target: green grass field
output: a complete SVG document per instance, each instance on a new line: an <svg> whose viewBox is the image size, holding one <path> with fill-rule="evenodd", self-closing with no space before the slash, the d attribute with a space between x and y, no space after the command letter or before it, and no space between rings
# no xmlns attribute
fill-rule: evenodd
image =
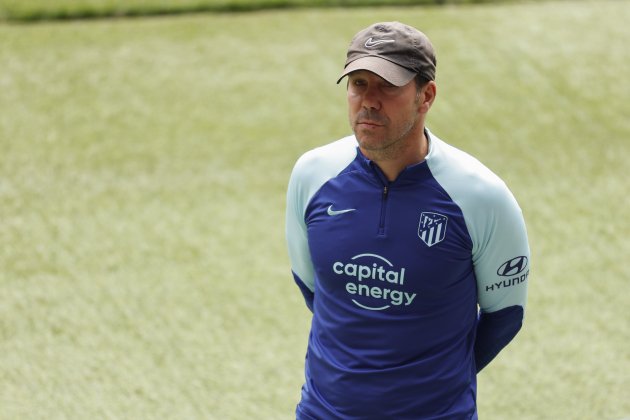
<svg viewBox="0 0 630 420"><path fill-rule="evenodd" d="M222 12L253 11L275 9L288 9L318 7L398 6L409 5L482 3L489 2L494 3L511 0L0 0L0 20L27 22L46 20L62 20L141 16L175 14L187 14L199 12Z"/></svg>
<svg viewBox="0 0 630 420"><path fill-rule="evenodd" d="M304 10L16 25L0 23L0 419L291 419L298 399L310 316L292 279L284 245L284 193L291 167L302 151L348 134L344 87L335 85L351 35L373 21L398 19L419 27L432 38L438 53L438 98L429 117L429 127L443 139L474 154L507 181L519 201L528 222L533 264L526 322L520 335L479 377L479 412L483 420L524 419L621 419L630 417L630 267L629 181L626 161L630 152L630 2L609 0L444 7Z"/></svg>

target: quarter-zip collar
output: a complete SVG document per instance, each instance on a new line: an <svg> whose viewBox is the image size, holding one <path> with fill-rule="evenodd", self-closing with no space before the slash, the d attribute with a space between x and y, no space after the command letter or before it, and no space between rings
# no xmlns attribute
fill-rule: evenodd
<svg viewBox="0 0 630 420"><path fill-rule="evenodd" d="M429 130L425 128L425 134L428 140L428 151L427 155L423 161L405 167L394 181L389 181L375 162L369 159L363 154L357 145L357 160L359 161L361 168L370 174L377 177L379 182L383 185L393 187L398 187L421 182L431 177L431 172L428 166L427 161L432 152L432 145L431 136Z"/></svg>

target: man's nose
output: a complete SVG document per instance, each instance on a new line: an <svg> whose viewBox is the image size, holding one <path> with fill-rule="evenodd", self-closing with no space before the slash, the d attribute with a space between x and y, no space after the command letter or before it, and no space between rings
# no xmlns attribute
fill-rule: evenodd
<svg viewBox="0 0 630 420"><path fill-rule="evenodd" d="M373 87L369 87L364 93L362 100L362 106L367 109L380 109L381 105L379 94L377 89Z"/></svg>

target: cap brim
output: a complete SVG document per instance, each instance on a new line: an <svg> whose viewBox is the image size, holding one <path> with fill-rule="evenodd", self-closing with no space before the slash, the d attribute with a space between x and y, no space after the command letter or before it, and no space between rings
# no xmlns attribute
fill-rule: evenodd
<svg viewBox="0 0 630 420"><path fill-rule="evenodd" d="M362 70L366 70L376 74L395 86L403 86L409 83L416 75L416 73L394 63L382 58L374 56L365 56L357 59L349 63L344 69L337 82L338 83L347 75L355 71Z"/></svg>

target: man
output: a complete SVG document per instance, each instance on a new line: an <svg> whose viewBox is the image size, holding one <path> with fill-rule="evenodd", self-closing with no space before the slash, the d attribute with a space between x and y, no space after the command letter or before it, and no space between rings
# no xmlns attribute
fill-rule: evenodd
<svg viewBox="0 0 630 420"><path fill-rule="evenodd" d="M287 195L287 240L293 275L313 315L305 366L306 380L296 412L297 419L476 419L476 376L519 331L524 315L529 267L529 247L521 210L505 184L479 161L443 142L425 127L425 118L436 97L436 61L433 47L424 33L398 22L376 23L358 33L351 42L340 81L346 77L349 118L354 135L308 152L299 159L292 172Z"/></svg>

